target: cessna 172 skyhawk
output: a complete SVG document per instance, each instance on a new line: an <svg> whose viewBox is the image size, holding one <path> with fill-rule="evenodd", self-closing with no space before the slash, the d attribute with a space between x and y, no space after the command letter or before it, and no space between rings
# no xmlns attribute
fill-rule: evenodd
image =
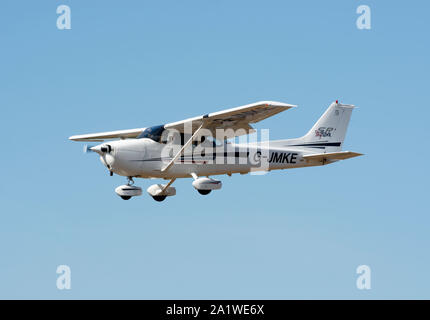
<svg viewBox="0 0 430 320"><path fill-rule="evenodd" d="M208 177L215 175L264 171L324 165L362 155L358 153L341 150L352 111L355 106L333 102L310 130L303 137L285 140L267 141L256 141L244 143L234 143L230 140L235 137L251 137L254 130L250 125L296 106L284 103L269 101L264 101L180 121L152 127L71 136L69 139L75 141L101 141L118 139L90 147L85 149L99 154L101 161L108 169L111 175L115 173L128 178L128 184L117 187L115 191L122 199L126 200L142 194L142 188L133 185L133 178L162 178L170 181L165 184L154 184L146 190L156 201L163 201L166 197L176 195L176 189L170 185L178 178L193 178L193 187L200 193L204 195L221 188L222 182Z"/></svg>

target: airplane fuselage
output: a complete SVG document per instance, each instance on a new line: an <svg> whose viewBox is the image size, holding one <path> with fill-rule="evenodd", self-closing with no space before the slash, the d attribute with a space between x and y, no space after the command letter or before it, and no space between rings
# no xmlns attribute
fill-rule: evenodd
<svg viewBox="0 0 430 320"><path fill-rule="evenodd" d="M183 154L167 172L161 171L171 160L175 153L172 148L170 154L165 144L161 144L148 139L130 139L126 140L114 141L99 146L109 145L111 149L109 153L100 155L101 161L109 170L116 174L129 177L150 178L163 178L167 179L189 177L194 173L198 176L204 176L239 173L245 174L251 172L294 168L317 165L321 163L309 163L303 159L303 154L314 153L296 148L288 148L270 147L270 142L258 144L242 144L226 143L220 146L201 146L186 150Z"/></svg>

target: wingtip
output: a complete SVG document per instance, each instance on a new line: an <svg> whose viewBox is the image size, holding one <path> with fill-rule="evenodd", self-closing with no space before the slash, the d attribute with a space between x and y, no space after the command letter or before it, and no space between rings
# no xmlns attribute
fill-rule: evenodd
<svg viewBox="0 0 430 320"><path fill-rule="evenodd" d="M85 141L85 139L83 139L78 135L73 135L75 136L71 136L67 139L69 140L72 141Z"/></svg>
<svg viewBox="0 0 430 320"><path fill-rule="evenodd" d="M260 103L264 104L283 107L294 108L298 106L296 105L290 104L282 102L274 101L263 101Z"/></svg>

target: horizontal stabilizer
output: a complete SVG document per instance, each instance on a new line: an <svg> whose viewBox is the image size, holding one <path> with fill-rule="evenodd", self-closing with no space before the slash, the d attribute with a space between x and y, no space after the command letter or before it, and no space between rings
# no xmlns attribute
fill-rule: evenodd
<svg viewBox="0 0 430 320"><path fill-rule="evenodd" d="M325 163L325 162L330 161L344 160L347 159L363 155L364 154L354 152L346 151L340 151L342 152L322 153L318 154L304 155L303 158L307 161L317 161Z"/></svg>

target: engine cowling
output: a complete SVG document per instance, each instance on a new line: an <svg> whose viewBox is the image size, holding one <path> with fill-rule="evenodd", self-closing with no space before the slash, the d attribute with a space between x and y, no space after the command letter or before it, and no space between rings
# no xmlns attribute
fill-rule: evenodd
<svg viewBox="0 0 430 320"><path fill-rule="evenodd" d="M202 177L195 180L194 180L192 184L195 189L200 190L217 190L221 189L222 185L222 183L221 181L205 177Z"/></svg>

